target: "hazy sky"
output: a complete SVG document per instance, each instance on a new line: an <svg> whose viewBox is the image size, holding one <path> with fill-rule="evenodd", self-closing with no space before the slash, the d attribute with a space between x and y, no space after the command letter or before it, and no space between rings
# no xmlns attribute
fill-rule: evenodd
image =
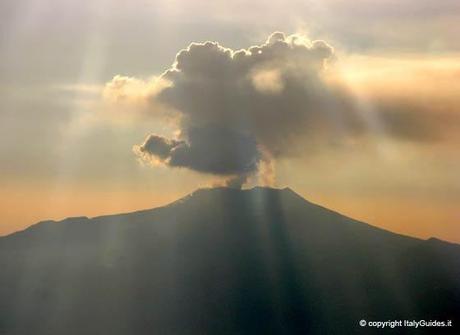
<svg viewBox="0 0 460 335"><path fill-rule="evenodd" d="M280 187L289 186L307 199L383 228L424 238L432 236L460 243L460 109L460 2L424 0L226 1L17 0L0 2L0 234L7 234L44 219L57 219L78 215L91 216L154 207L176 199L199 187L226 183L267 184Z"/></svg>

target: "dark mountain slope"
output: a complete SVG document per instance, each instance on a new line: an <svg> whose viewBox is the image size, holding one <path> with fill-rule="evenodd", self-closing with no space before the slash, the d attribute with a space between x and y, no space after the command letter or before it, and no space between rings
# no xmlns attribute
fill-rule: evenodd
<svg viewBox="0 0 460 335"><path fill-rule="evenodd" d="M125 214L92 218L70 218L60 222L46 221L22 231L0 239L0 334L291 334L349 334L370 332L370 328L359 328L358 320L421 319L453 320L454 326L460 315L460 246L432 239L426 241L399 235L356 221L308 202L288 189L257 188L245 191L223 188L198 191L165 207ZM397 333L417 333L414 329L400 328Z"/></svg>

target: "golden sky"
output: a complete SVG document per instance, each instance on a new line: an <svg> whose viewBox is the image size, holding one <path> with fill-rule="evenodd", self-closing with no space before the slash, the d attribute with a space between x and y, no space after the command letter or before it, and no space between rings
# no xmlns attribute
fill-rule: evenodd
<svg viewBox="0 0 460 335"><path fill-rule="evenodd" d="M20 0L0 3L0 236L20 230L38 221L84 215L93 216L137 210L165 204L200 187L232 182L244 183L244 188L259 184L291 188L309 200L371 224L400 233L426 238L433 236L460 243L460 177L460 109L460 3L456 1L411 0L399 1L370 0L278 1L146 1L98 0L94 1Z"/></svg>

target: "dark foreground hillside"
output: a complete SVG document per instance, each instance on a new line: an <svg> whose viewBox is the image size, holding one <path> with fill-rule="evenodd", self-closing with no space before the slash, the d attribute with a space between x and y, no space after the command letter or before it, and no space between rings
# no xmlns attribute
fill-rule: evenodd
<svg viewBox="0 0 460 335"><path fill-rule="evenodd" d="M245 191L221 188L198 191L165 207L132 213L94 218L70 218L60 222L48 221L37 224L24 231L0 238L0 334L49 335L60 334L157 334L162 335L191 334L338 334L371 333L372 329L359 327L358 323L361 319L382 321L396 319L452 321L457 331L460 324L460 246L432 239L426 241L394 234L353 220L308 202L289 189L257 188ZM455 332L453 328L423 328L434 333ZM412 328L398 328L394 334L423 332Z"/></svg>

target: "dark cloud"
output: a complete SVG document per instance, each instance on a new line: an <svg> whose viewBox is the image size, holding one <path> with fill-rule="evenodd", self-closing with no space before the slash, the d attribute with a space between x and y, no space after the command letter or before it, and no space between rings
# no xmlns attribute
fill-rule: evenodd
<svg viewBox="0 0 460 335"><path fill-rule="evenodd" d="M161 80L171 83L153 98L157 101L180 112L181 142L150 136L143 145L138 148L138 152L151 155L171 166L186 167L201 172L225 175L248 175L256 170L263 152L275 157L288 153L292 139L304 132L313 132L321 129L321 123L330 123L337 105L347 103L335 92L331 92L321 75L327 63L333 59L333 49L323 41L308 41L305 37L296 35L287 36L279 32L271 35L264 44L237 51L225 48L215 42L195 43L178 53L174 66L162 75Z"/></svg>
<svg viewBox="0 0 460 335"><path fill-rule="evenodd" d="M205 128L195 128L187 129L187 137L188 141L181 141L171 140L155 135L150 135L143 144L136 149L140 154L153 156L164 163L172 167L186 167L200 172L221 175L246 175L256 170L260 157L256 141L251 135L240 133L231 129L222 128L218 126L210 126Z"/></svg>
<svg viewBox="0 0 460 335"><path fill-rule="evenodd" d="M185 141L180 141L170 140L160 136L154 135L149 135L145 141L142 145L138 147L138 151L142 154L146 154L155 156L160 160L164 161L169 159L174 148L185 144Z"/></svg>
<svg viewBox="0 0 460 335"><path fill-rule="evenodd" d="M230 184L241 184L265 162L269 159L289 156L300 147L307 148L327 143L336 143L345 138L361 136L369 130L368 121L353 96L344 85L328 80L327 74L334 74L335 68L331 65L335 58L333 48L323 41L310 41L301 35L287 35L276 31L263 44L236 51L222 46L216 42L194 43L177 54L175 63L158 79L163 87L152 94L153 101L178 112L180 136L176 139L169 139L151 134L142 145L136 147L136 152L146 159L152 159L173 167L185 167L199 172L232 177ZM375 107L376 117L390 136L401 139L430 140L436 137L429 131L434 128L417 126L424 124L406 103L388 108L390 104L378 102Z"/></svg>

